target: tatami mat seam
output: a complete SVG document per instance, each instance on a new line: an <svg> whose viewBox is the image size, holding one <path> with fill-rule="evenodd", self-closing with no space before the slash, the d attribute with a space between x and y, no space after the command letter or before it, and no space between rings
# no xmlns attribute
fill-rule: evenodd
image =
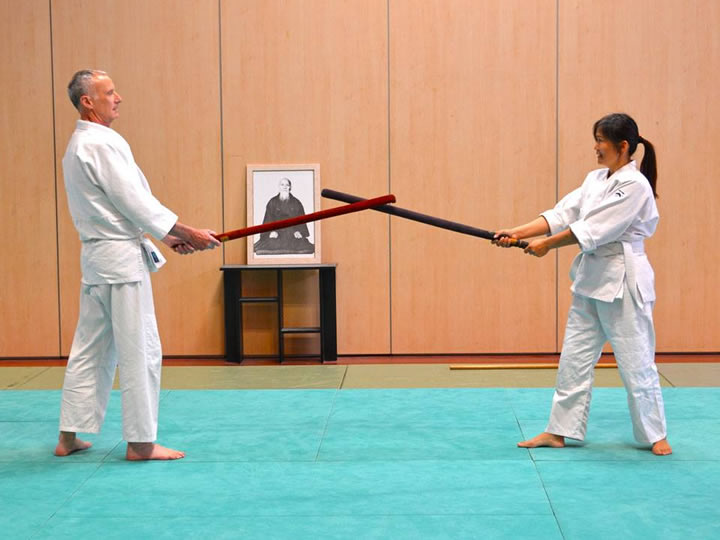
<svg viewBox="0 0 720 540"><path fill-rule="evenodd" d="M546 487L541 474L537 466L536 458L528 448L526 451L532 463L536 475L541 485L558 530L562 538L565 539L565 535L563 531L558 517L552 501ZM511 400L509 400L510 407L514 416L522 439L524 440L526 437L523 431L522 426Z"/></svg>
<svg viewBox="0 0 720 540"><path fill-rule="evenodd" d="M345 380L348 372L348 367L350 367L346 365L344 370L343 371L343 375L339 384L338 390L339 389L343 389L344 387Z"/></svg>
<svg viewBox="0 0 720 540"><path fill-rule="evenodd" d="M103 465L102 461L97 464L97 467L83 480L75 487L75 488L58 506L35 532L30 538L37 538L43 531L49 523L65 506L98 471Z"/></svg>
<svg viewBox="0 0 720 540"><path fill-rule="evenodd" d="M671 387L676 387L676 385L664 374L663 374L661 370L658 370L658 374L661 379L662 380L666 381Z"/></svg>
<svg viewBox="0 0 720 540"><path fill-rule="evenodd" d="M564 539L566 538L561 525L555 508L540 471L538 468L536 459L531 450L528 450L529 457L533 465L534 470L540 483L546 498L561 537ZM522 434L522 428L519 420L516 415L516 420ZM525 438L524 433L522 438Z"/></svg>
<svg viewBox="0 0 720 540"><path fill-rule="evenodd" d="M341 388L335 390L332 401L330 405L323 429L323 432L318 443L317 451L314 458L314 462L318 462L322 448L335 407L335 404Z"/></svg>
<svg viewBox="0 0 720 540"><path fill-rule="evenodd" d="M39 370L32 375L25 379L20 380L10 384L3 389L17 389L35 379L50 369L49 367Z"/></svg>

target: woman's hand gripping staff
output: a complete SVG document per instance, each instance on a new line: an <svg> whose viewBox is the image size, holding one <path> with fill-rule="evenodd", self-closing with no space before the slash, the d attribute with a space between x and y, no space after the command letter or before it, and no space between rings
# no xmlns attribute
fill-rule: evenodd
<svg viewBox="0 0 720 540"><path fill-rule="evenodd" d="M542 257L548 253L551 249L573 244L577 244L577 240L569 228L555 235L540 237L546 235L550 232L550 228L545 218L541 216L530 222L515 228L497 230L491 243L499 247L512 247L517 243L519 239L529 238L533 238L524 249L525 253L538 257Z"/></svg>

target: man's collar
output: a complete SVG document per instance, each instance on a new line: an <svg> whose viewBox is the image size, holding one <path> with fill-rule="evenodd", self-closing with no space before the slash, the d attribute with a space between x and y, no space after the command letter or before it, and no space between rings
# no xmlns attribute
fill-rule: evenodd
<svg viewBox="0 0 720 540"><path fill-rule="evenodd" d="M76 123L76 128L82 130L108 130L114 132L111 128L95 122L79 119L78 119Z"/></svg>

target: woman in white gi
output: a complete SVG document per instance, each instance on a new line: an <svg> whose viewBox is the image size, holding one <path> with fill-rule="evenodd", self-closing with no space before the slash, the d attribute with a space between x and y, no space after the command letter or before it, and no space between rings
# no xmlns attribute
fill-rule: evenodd
<svg viewBox="0 0 720 540"><path fill-rule="evenodd" d="M573 299L568 318L549 423L544 433L517 445L521 447L564 447L566 438L584 440L590 404L594 368L607 341L611 344L627 394L635 439L641 443L648 444L658 456L673 452L667 441L664 407L655 360L655 337L652 314L655 299L654 274L643 248L643 241L654 233L658 220L656 203L656 162L653 144L640 136L635 121L626 114L609 114L593 125L597 161L605 167L589 172L582 185L532 222L510 229L498 230L493 244L509 248L511 238L521 239L547 236L531 240L525 252L542 258L552 248L579 244L581 251L573 262L571 270ZM644 157L639 171L631 158L640 143L644 145Z"/></svg>
<svg viewBox="0 0 720 540"><path fill-rule="evenodd" d="M208 229L197 229L178 223L177 216L154 197L124 138L108 126L118 117L118 106L122 100L105 72L84 70L75 74L68 88L70 99L81 114L62 161L69 208L82 244L81 256L82 278L79 318L65 374L60 415L60 437L54 453L61 457L88 448L91 444L76 437L77 432L98 433L103 422L115 373L118 366L123 410L123 438L128 442L126 456L128 460L181 459L185 453L156 444L162 354L156 324L149 271L157 270L165 261L144 234L151 234L182 254L215 247L220 244Z"/></svg>

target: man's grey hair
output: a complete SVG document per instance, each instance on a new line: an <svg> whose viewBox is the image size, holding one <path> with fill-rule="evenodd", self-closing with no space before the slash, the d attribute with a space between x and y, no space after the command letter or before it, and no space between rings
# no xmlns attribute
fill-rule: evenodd
<svg viewBox="0 0 720 540"><path fill-rule="evenodd" d="M80 98L84 95L88 95L90 91L92 79L96 76L101 75L107 75L106 72L98 70L80 70L74 74L68 86L68 94L71 101L76 109L80 110Z"/></svg>

